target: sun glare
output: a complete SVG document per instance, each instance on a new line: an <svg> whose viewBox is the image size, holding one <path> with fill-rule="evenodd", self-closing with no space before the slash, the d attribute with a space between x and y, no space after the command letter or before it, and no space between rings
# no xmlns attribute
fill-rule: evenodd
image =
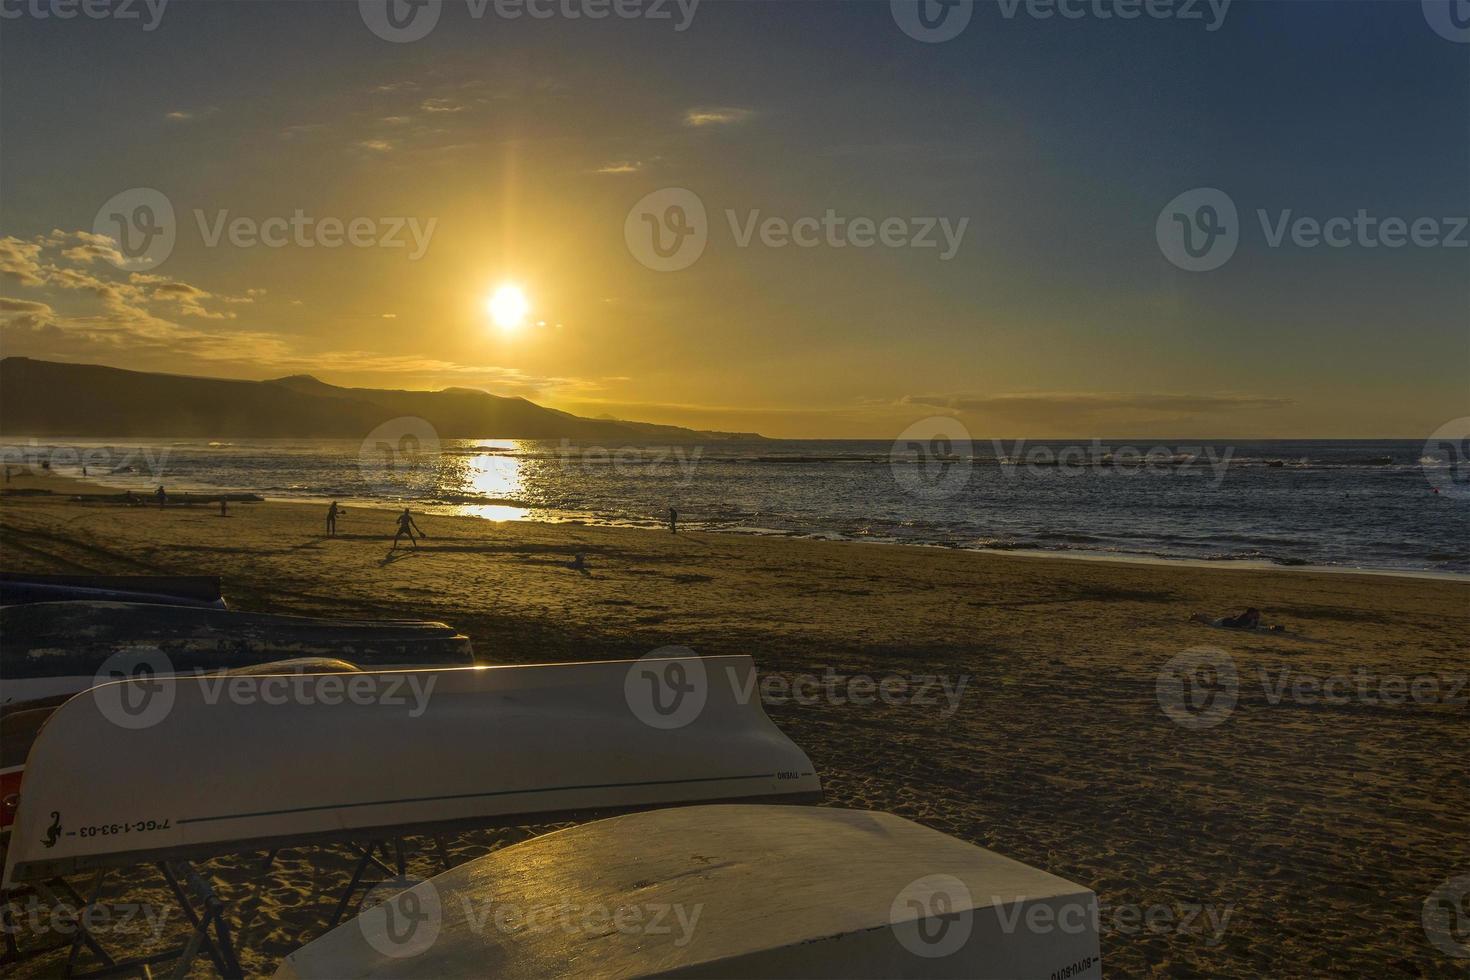
<svg viewBox="0 0 1470 980"><path fill-rule="evenodd" d="M499 287L487 302L486 307L494 323L505 332L511 332L523 326L530 307L529 300L518 286L506 284Z"/></svg>

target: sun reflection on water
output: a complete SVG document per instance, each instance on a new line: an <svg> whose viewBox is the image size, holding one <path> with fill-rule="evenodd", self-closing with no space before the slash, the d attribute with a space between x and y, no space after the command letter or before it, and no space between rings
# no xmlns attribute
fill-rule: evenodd
<svg viewBox="0 0 1470 980"><path fill-rule="evenodd" d="M523 520L530 515L531 509L521 505L525 487L522 461L513 455L492 451L463 458L465 467L456 480L467 497L485 498L483 502L467 501L457 508L457 512L497 522ZM519 444L512 440L486 440L477 443L477 448L515 452L519 449Z"/></svg>

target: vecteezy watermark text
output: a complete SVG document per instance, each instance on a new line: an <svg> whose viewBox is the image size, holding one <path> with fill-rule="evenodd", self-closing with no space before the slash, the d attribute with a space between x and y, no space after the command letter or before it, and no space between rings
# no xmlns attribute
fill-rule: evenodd
<svg viewBox="0 0 1470 980"><path fill-rule="evenodd" d="M357 248L408 248L412 238L412 249L406 257L411 261L421 259L428 249L439 219L431 218L421 223L418 217L355 217L345 220L338 217L314 217L297 208L290 216L275 216L261 219L245 216L230 217L229 210L217 210L212 218L199 208L193 211L203 245L209 248L218 247L222 240L237 248L265 247L275 249L287 247L335 249L345 246Z"/></svg>
<svg viewBox="0 0 1470 980"><path fill-rule="evenodd" d="M1433 705L1465 706L1470 703L1470 674L1437 672L1412 674L1378 674L1361 667L1351 671L1322 676L1287 666L1274 669L1259 667L1254 671L1264 702L1273 707L1289 704L1306 706L1359 704L1372 706ZM1166 716L1183 727L1196 730L1215 727L1229 718L1237 706L1244 682L1233 657L1221 648L1196 646L1172 658L1161 667L1156 678L1156 698Z"/></svg>
<svg viewBox="0 0 1470 980"><path fill-rule="evenodd" d="M505 21L565 19L574 21L614 19L671 22L676 33L682 33L690 27L701 0L465 0L464 5L471 20L478 21L489 15ZM358 0L360 18L372 33L387 42L405 43L421 40L435 29L444 11L444 0Z"/></svg>
<svg viewBox="0 0 1470 980"><path fill-rule="evenodd" d="M880 703L890 706L911 706L923 708L939 708L939 716L944 719L953 717L973 676L965 674L955 676L926 674L898 675L839 674L829 667L820 675L808 673L793 674L765 673L757 683L753 672L743 684L732 678L739 701L748 704L758 686L761 701L764 706L831 704L835 706L850 705L862 707Z"/></svg>
<svg viewBox="0 0 1470 980"><path fill-rule="evenodd" d="M879 218L843 214L829 207L819 215L784 216L766 215L759 209L725 209L724 215L734 247L745 249L756 245L774 249L797 248L867 249L872 248L936 250L940 261L952 260L963 245L970 218L890 216ZM702 198L686 188L664 188L642 197L627 214L624 227L626 245L636 260L652 270L665 272L686 269L701 257L711 236L711 224Z"/></svg>
<svg viewBox="0 0 1470 980"><path fill-rule="evenodd" d="M298 208L287 215L260 217L233 215L228 208L209 212L195 207L192 212L201 243L206 249L227 246L238 248L361 248L404 249L410 261L417 261L427 253L439 220L435 217L424 219L412 216L313 216ZM175 209L169 197L157 189L137 187L116 193L97 210L92 231L111 240L114 246L103 257L117 267L129 271L154 270L167 260L176 246L179 232Z"/></svg>
<svg viewBox="0 0 1470 980"><path fill-rule="evenodd" d="M876 704L938 710L942 719L953 717L973 677L924 674L898 675L840 674L828 666L822 674L744 673L727 666L724 677L711 678L709 666L688 647L662 647L630 664L624 680L625 699L634 716L651 727L667 730L683 728L698 719L708 702L712 686L724 685L737 704L751 704L758 696L763 706L799 705L870 706Z"/></svg>
<svg viewBox="0 0 1470 980"><path fill-rule="evenodd" d="M400 959L417 956L434 946L448 918L457 913L470 933L481 937L493 931L515 942L556 933L566 937L604 937L615 932L625 936L668 936L675 949L690 944L704 909L703 903L657 902L622 903L615 906L570 898L536 903L458 896L458 905L447 905L433 881L399 877L376 885L364 899L357 923L368 943L385 956Z"/></svg>
<svg viewBox="0 0 1470 980"><path fill-rule="evenodd" d="M0 0L0 19L12 20L27 17L39 20L71 20L79 16L93 20L141 21L144 32L151 32L158 27L170 0Z"/></svg>
<svg viewBox="0 0 1470 980"><path fill-rule="evenodd" d="M1254 211L1264 244L1274 250L1290 246L1301 250L1358 248L1367 250L1411 248L1470 248L1470 217L1460 215L1405 217L1380 215L1361 207L1352 215L1319 216L1301 215L1291 208L1272 211L1259 208ZM1158 246L1169 262L1186 271L1204 272L1220 268L1232 258L1243 238L1244 226L1232 197L1217 188L1196 188L1174 197L1160 212L1155 227Z"/></svg>
<svg viewBox="0 0 1470 980"><path fill-rule="evenodd" d="M610 471L618 476L641 477L656 477L669 473L677 473L679 477L678 486L688 486L693 482L695 470L703 454L703 447L666 446L662 447L635 447L627 446L615 449L598 446L574 446L570 439L563 438L555 453L562 473L593 473Z"/></svg>
<svg viewBox="0 0 1470 980"><path fill-rule="evenodd" d="M420 718L428 708L438 677L408 670L383 673L308 673L302 670L268 674L232 674L199 670L178 674L169 655L156 648L122 649L107 658L97 672L90 692L104 718L121 728L135 730L150 728L164 721L171 713L183 684L197 684L203 703L277 707L288 705L349 705L403 708L408 718Z"/></svg>
<svg viewBox="0 0 1470 980"><path fill-rule="evenodd" d="M1006 21L1024 17L1039 21L1077 21L1088 19L1101 21L1146 19L1204 23L1206 31L1213 33L1222 27L1234 0L985 0L979 5L984 9L995 9ZM977 3L973 0L889 0L893 20L905 34L924 43L937 43L950 40L962 34L972 21Z"/></svg>
<svg viewBox="0 0 1470 980"><path fill-rule="evenodd" d="M13 897L6 901L0 920L0 933L11 937L52 935L75 936L80 928L95 937L110 933L126 936L146 931L155 943L161 938L171 911L170 907L136 902L92 902L80 907L66 902L43 902L40 896L33 894L24 899Z"/></svg>
<svg viewBox="0 0 1470 980"><path fill-rule="evenodd" d="M806 216L793 219L777 216L761 217L761 210L747 210L743 217L732 208L724 211L735 245L747 249L755 239L764 247L776 249L791 247L809 249L824 246L836 249L850 247L862 249L880 245L886 248L942 249L938 255L939 261L949 261L956 255L963 242L970 218L962 217L952 222L948 217L889 217L877 219L862 216L846 217L829 208L820 217Z"/></svg>
<svg viewBox="0 0 1470 980"><path fill-rule="evenodd" d="M40 470L55 470L63 468L87 471L87 475L115 475L119 474L140 475L145 470L155 481L163 476L170 452L168 447L115 447L111 446L77 447L62 445L44 445L32 437L25 445L7 444L0 447L0 461L7 469L12 466L33 472Z"/></svg>

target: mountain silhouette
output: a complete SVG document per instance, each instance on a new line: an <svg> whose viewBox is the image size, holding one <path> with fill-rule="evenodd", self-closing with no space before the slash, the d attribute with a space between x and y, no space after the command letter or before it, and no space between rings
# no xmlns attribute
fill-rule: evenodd
<svg viewBox="0 0 1470 980"><path fill-rule="evenodd" d="M589 419L540 406L520 397L505 397L465 388L424 391L337 387L304 374L263 381L235 380L132 371L99 365L61 363L16 356L0 359L0 432L6 435L123 437L364 438L381 423L405 416L425 419L443 439L515 438L558 439L600 444L679 443L762 438L752 433L722 433L619 420Z"/></svg>

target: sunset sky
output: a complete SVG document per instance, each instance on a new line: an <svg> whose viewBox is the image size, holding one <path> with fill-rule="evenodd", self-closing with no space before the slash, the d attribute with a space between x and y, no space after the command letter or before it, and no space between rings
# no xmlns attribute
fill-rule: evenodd
<svg viewBox="0 0 1470 980"><path fill-rule="evenodd" d="M956 413L976 436L1425 437L1446 420L1470 414L1470 247L1271 246L1258 216L1430 219L1451 234L1470 215L1470 46L1436 34L1418 2L1235 2L1223 20L1036 18L982 2L958 37L923 44L900 29L888 3L670 3L669 18L475 18L463 0L449 0L427 37L393 44L371 31L357 2L169 3L158 21L40 17L11 0L0 24L0 317L4 352L151 370L260 379L308 372L334 384L482 388L586 415L814 437L890 438L919 417ZM969 219L957 247L740 247L737 218ZM1223 189L1240 209L1238 252L1219 269L1187 272L1166 259L1154 234L1161 209L1183 191ZM686 269L655 272L624 239L634 203L663 188L687 188L709 215L705 252ZM113 265L111 245L93 231L99 207L129 188L156 188L177 215L173 252L156 265ZM209 246L221 218L369 219L376 236L402 220L404 247ZM494 322L486 301L505 283L519 286L531 308L518 328Z"/></svg>

